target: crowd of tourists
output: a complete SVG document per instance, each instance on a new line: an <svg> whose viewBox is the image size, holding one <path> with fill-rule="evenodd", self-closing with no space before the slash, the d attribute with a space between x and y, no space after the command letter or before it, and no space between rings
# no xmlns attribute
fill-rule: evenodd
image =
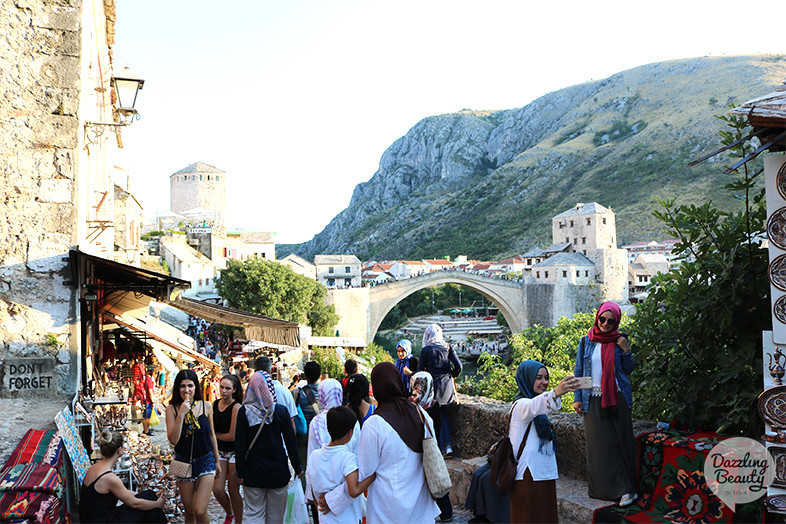
<svg viewBox="0 0 786 524"><path fill-rule="evenodd" d="M424 332L420 357L413 357L411 340L398 341L396 363L377 363L368 377L358 372L356 361L346 360L342 379L325 378L317 361L305 363L302 380L286 386L271 377L272 363L268 357L259 357L245 387L235 374L225 374L220 381L220 398L212 403L204 401L198 377L191 369L181 370L176 376L166 411L166 434L175 451L170 473L175 472L187 522L208 523L208 504L212 494L226 513L224 524L248 522L281 522L293 512L315 522L424 523L451 521L453 515L449 495L434 496L427 480L424 439L433 434L444 458L453 455L448 409L456 400L455 380L463 368L453 348L444 341L440 325L432 324ZM510 489L502 493L493 488L489 464L475 472L467 503L480 519L495 522L557 522L555 433L547 415L561 408L561 396L575 391L574 409L585 416L590 496L630 504L636 498L629 375L634 363L626 337L617 331L621 315L618 305L608 302L600 307L591 330L579 343L575 373L550 390L548 369L532 359L519 364L514 378L519 391L510 411L508 438L518 460ZM122 435L108 431L100 437L102 460L89 469L83 487L83 500L96 501L88 507L83 503L82 522L115 521L119 513L125 521L163 522L161 495L149 492L133 495L111 471L122 447ZM291 497L293 486L300 496Z"/></svg>

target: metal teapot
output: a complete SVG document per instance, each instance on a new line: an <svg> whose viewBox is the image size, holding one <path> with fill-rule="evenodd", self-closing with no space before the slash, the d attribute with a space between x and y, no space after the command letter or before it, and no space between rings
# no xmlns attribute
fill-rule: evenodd
<svg viewBox="0 0 786 524"><path fill-rule="evenodd" d="M786 369L783 364L786 364L786 356L781 351L779 347L777 347L773 354L768 354L769 361L768 366L770 373L773 378L773 385L782 385L783 383L782 379L786 373ZM781 363L780 359L783 357L785 363ZM774 362L772 361L774 356Z"/></svg>

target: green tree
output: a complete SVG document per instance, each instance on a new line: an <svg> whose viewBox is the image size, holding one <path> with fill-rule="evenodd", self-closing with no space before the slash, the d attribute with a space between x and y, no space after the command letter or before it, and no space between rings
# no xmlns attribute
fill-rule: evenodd
<svg viewBox="0 0 786 524"><path fill-rule="evenodd" d="M324 305L325 288L312 279L297 274L290 268L281 264L260 259L249 259L244 261L229 260L226 268L215 282L217 292L231 307L249 312L309 325L316 334L332 334L339 319L333 307Z"/></svg>
<svg viewBox="0 0 786 524"><path fill-rule="evenodd" d="M762 380L762 330L771 329L767 272L768 252L761 248L766 214L763 188L755 182L763 170L745 164L724 187L738 199L738 209L730 212L719 211L710 201L700 206L675 205L674 200L659 201L663 209L654 215L666 225L667 232L679 240L676 250L692 256L670 272L656 277L648 288L649 296L636 313L632 341L636 350L637 368L633 375L637 415L654 420L676 421L696 427L733 434L759 435L762 424L756 418L755 402ZM728 145L748 133L745 118L718 117L729 125L721 134L723 144ZM744 157L752 147L747 141L730 149L733 160Z"/></svg>

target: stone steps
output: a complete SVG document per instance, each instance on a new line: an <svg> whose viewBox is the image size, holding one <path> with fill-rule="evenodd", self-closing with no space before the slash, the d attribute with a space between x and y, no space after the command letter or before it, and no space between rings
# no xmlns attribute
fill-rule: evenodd
<svg viewBox="0 0 786 524"><path fill-rule="evenodd" d="M594 509L612 504L611 502L601 501L589 498L587 494L587 485L585 481L574 479L562 474L556 483L558 513L560 522L592 522ZM464 507L473 472L486 461L486 456L469 459L453 458L445 460L453 483L450 495L451 502L455 506Z"/></svg>

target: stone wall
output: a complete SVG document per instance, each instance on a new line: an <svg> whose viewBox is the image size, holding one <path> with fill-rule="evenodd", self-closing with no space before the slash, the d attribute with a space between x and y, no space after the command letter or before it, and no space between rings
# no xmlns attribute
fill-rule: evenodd
<svg viewBox="0 0 786 524"><path fill-rule="evenodd" d="M0 158L0 256L0 346L4 373L10 373L10 360L25 357L43 357L53 361L56 386L49 392L74 393L78 340L71 321L76 317L71 290L64 281L71 279L64 258L75 241L76 193L79 149L80 58L82 0L0 1L0 63L4 64L0 70ZM5 386L0 396L9 396Z"/></svg>
<svg viewBox="0 0 786 524"><path fill-rule="evenodd" d="M482 397L475 397L459 394L457 405L453 406L450 412L451 438L455 453L463 459L481 457L487 453L492 444L501 438L506 432L510 404ZM586 447L582 417L577 414L559 412L548 416L554 425L558 444L557 459L560 475L566 475L577 479L586 480ZM634 435L655 429L655 424L651 422L634 420Z"/></svg>
<svg viewBox="0 0 786 524"><path fill-rule="evenodd" d="M170 178L170 211L180 213L200 207L215 211L219 216L219 224L225 224L226 218L225 202L226 198L226 173L219 171L212 172L204 171L199 171L188 174L173 174Z"/></svg>

